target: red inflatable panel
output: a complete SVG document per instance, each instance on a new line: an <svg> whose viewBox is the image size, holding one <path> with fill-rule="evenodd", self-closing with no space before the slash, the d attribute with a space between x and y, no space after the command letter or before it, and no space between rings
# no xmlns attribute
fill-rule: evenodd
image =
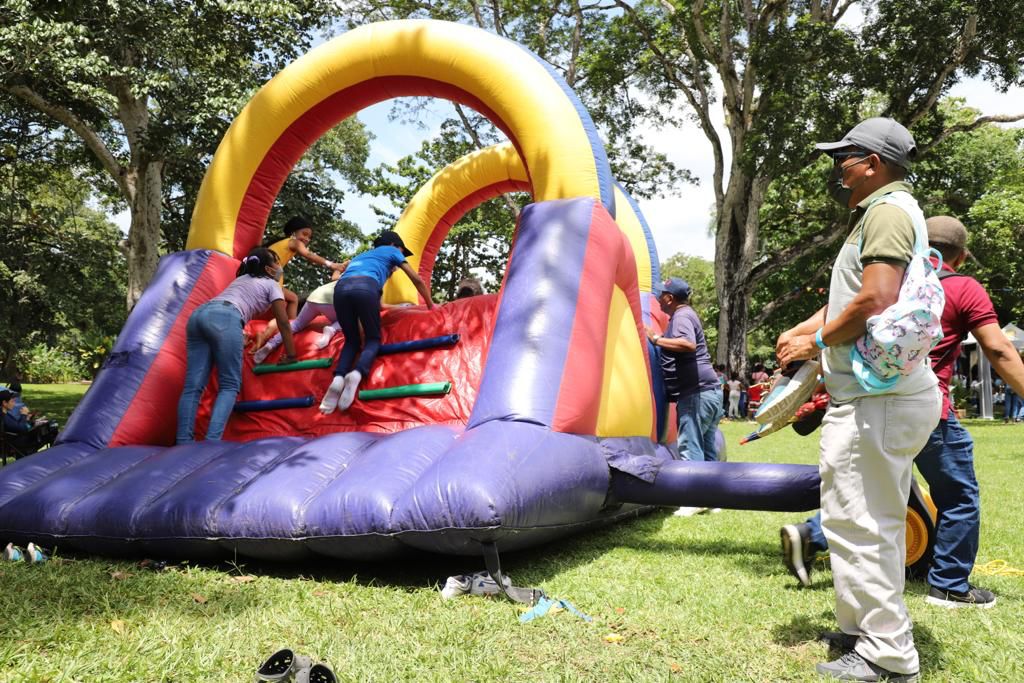
<svg viewBox="0 0 1024 683"><path fill-rule="evenodd" d="M458 300L427 311L421 306L386 310L382 312L382 343L392 343L449 334L460 334L460 342L451 347L378 356L369 377L361 384L360 389L377 389L408 384L449 381L453 384L451 394L439 397L415 397L362 402L357 399L349 410L324 416L318 410L319 402L333 378L333 368L256 375L252 370L252 355L246 354L241 391L237 400L259 400L312 395L317 399L312 407L248 413L233 413L223 437L228 440L245 441L274 436L316 436L345 431L395 432L427 424L465 425L475 402L487 349L490 343L498 296L492 294ZM300 360L329 356L336 360L345 341L341 333L336 334L327 349L319 350L313 345L326 321L319 317L310 327L295 336ZM196 427L197 438L205 433L216 385L216 378L212 378L204 395ZM264 322L252 321L246 329L250 334L262 329ZM279 348L266 362L275 362L282 352Z"/></svg>

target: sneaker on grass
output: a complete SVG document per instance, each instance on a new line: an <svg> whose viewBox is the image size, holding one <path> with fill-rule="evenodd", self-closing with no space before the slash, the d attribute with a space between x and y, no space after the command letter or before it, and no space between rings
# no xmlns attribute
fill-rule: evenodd
<svg viewBox="0 0 1024 683"><path fill-rule="evenodd" d="M892 683L915 683L920 680L919 672L908 673L904 674L887 670L866 660L855 651L850 651L838 659L831 662L816 665L816 672L825 678L833 680L870 682L885 681Z"/></svg>
<svg viewBox="0 0 1024 683"><path fill-rule="evenodd" d="M813 564L814 554L810 547L810 541L811 537L809 525L805 523L785 525L780 530L780 534L784 564L793 576L805 587L810 586L810 576Z"/></svg>
<svg viewBox="0 0 1024 683"><path fill-rule="evenodd" d="M705 512L709 509L705 507L691 507L683 506L685 507L680 507L673 512L673 516L686 517L691 517Z"/></svg>
<svg viewBox="0 0 1024 683"><path fill-rule="evenodd" d="M929 593L926 599L926 603L951 609L965 607L976 607L984 609L993 607L996 603L996 596L990 591L975 587L970 585L968 591L964 592L944 591L935 587L930 587Z"/></svg>

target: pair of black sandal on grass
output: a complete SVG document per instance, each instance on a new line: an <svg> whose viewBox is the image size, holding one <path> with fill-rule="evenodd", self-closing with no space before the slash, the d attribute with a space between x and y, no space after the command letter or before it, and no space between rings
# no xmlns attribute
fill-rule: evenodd
<svg viewBox="0 0 1024 683"><path fill-rule="evenodd" d="M337 679L331 669L322 663L314 664L309 656L295 654L291 649L282 649L270 656L257 671L254 683L337 683Z"/></svg>

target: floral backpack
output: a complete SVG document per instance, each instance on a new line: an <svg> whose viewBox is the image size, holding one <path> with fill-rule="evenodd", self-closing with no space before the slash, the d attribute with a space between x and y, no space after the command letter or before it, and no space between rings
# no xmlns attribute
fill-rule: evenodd
<svg viewBox="0 0 1024 683"><path fill-rule="evenodd" d="M945 293L937 275L942 263L941 254L928 247L927 231L924 216L917 203L908 192L898 191L881 196L871 203L867 210L879 203L891 203L903 209L912 219L916 235L914 254L904 274L898 301L880 313L868 319L865 334L855 342L850 353L854 373L860 385L870 393L883 393L893 388L900 378L909 374L921 363L927 359L930 351L943 337L941 317L945 302ZM937 268L929 261L929 256L937 256L939 263Z"/></svg>

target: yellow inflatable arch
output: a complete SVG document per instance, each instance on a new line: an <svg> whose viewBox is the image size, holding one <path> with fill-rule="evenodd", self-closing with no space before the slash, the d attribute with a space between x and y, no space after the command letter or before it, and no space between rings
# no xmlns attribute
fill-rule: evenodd
<svg viewBox="0 0 1024 683"><path fill-rule="evenodd" d="M596 197L614 217L614 189L605 153L589 116L570 89L547 64L519 45L479 29L455 23L421 20L405 20L373 24L352 30L318 47L285 68L255 95L229 128L214 157L200 189L187 242L187 249L209 248L239 258L261 241L268 215L282 183L306 149L336 123L374 103L399 96L434 96L461 102L484 114L508 136L524 161L536 201L577 197Z"/></svg>
<svg viewBox="0 0 1024 683"><path fill-rule="evenodd" d="M507 142L491 146L466 155L438 172L420 188L404 210L395 227L413 254L408 260L426 282L430 282L437 253L449 231L465 213L487 200L508 192L530 192L531 188L525 167L514 146ZM615 203L617 208L616 222L628 238L636 260L639 288L642 293L650 293L658 268L652 236L637 206L617 183L614 188ZM417 291L406 277L391 277L384 290L384 301L393 304L418 301Z"/></svg>

